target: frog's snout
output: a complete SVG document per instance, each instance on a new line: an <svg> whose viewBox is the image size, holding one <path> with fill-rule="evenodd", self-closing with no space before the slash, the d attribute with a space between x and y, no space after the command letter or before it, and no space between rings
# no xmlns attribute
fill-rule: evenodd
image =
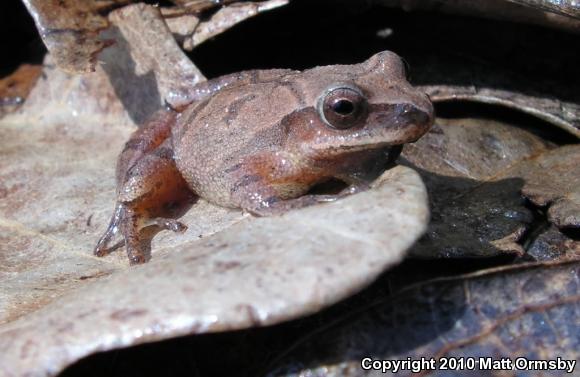
<svg viewBox="0 0 580 377"><path fill-rule="evenodd" d="M412 104L404 103L396 105L394 110L397 119L408 127L410 133L412 133L415 140L419 138L429 131L434 121L434 112L433 107L430 102L428 107L419 107Z"/></svg>
<svg viewBox="0 0 580 377"><path fill-rule="evenodd" d="M406 122L418 125L430 125L432 122L432 113L423 110L413 105L409 104L400 104L395 106L395 111L398 117L400 117L406 121Z"/></svg>
<svg viewBox="0 0 580 377"><path fill-rule="evenodd" d="M433 109L430 103L426 106L418 106L413 103L403 103L374 105L368 119L368 123L374 129L379 130L383 138L396 140L396 144L410 142L416 140L426 133L430 128L433 122Z"/></svg>
<svg viewBox="0 0 580 377"><path fill-rule="evenodd" d="M427 109L423 109L410 104L402 104L397 106L399 115L405 122L419 131L424 131L418 136L421 136L429 130L433 124L433 108Z"/></svg>

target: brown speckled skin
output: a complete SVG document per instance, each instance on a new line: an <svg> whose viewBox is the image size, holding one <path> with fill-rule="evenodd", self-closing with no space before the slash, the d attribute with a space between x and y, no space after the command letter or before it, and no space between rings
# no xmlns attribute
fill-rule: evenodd
<svg viewBox="0 0 580 377"><path fill-rule="evenodd" d="M362 174L383 157L386 148L414 141L428 130L433 120L433 107L426 95L415 90L406 80L404 65L398 56L390 52L380 52L362 64L319 67L302 72L286 70L251 71L230 75L203 83L194 93L191 104L181 109L158 113L143 127L134 133L119 158L117 169L117 205L108 229L95 250L96 255L104 255L114 248L107 246L119 229L124 237L130 262L134 264L146 262L146 257L140 247L139 229L152 224L176 231L185 230L185 226L174 220L164 218L165 208L188 199L193 193L221 206L243 209L257 215L271 215L332 198L327 195L305 195L312 186L334 177L354 186L360 183ZM345 129L332 128L322 120L316 105L325 90L336 83L357 87L366 99L367 115L353 127Z"/></svg>

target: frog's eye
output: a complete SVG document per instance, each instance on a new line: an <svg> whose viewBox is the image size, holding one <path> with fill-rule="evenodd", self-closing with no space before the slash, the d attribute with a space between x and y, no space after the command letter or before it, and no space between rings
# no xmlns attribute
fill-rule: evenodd
<svg viewBox="0 0 580 377"><path fill-rule="evenodd" d="M367 101L360 89L353 86L345 84L345 85L331 87L326 90L319 99L318 104L318 111L321 118L325 123L331 127L338 129L347 129L361 124L365 120L367 113Z"/></svg>

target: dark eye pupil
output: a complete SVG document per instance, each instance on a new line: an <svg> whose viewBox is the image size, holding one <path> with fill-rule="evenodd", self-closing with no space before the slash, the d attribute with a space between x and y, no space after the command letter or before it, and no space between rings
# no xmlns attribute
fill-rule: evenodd
<svg viewBox="0 0 580 377"><path fill-rule="evenodd" d="M343 99L341 99L334 103L332 107L335 112L341 115L347 115L351 114L354 110L354 104L350 101Z"/></svg>

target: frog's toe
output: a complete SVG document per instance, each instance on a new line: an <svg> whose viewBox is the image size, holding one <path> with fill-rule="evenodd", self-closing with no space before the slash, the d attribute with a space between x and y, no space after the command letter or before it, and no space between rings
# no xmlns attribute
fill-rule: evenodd
<svg viewBox="0 0 580 377"><path fill-rule="evenodd" d="M123 245L124 241L122 240L118 242L111 246L109 246L113 240L119 233L120 227L123 217L124 210L122 204L117 204L112 217L106 231L101 237L98 242L93 252L95 256L101 257L106 255L117 249Z"/></svg>
<svg viewBox="0 0 580 377"><path fill-rule="evenodd" d="M182 233L186 231L187 230L187 226L181 222L178 221L174 219L162 218L157 218L152 222L156 225L166 230L170 230L174 232Z"/></svg>
<svg viewBox="0 0 580 377"><path fill-rule="evenodd" d="M337 196L337 198L341 198L347 196L357 194L366 191L370 189L370 185L367 183L358 183L354 185L351 185L342 190Z"/></svg>
<svg viewBox="0 0 580 377"><path fill-rule="evenodd" d="M109 242L98 243L93 252L95 256L102 257L107 255L116 250L120 248L124 245L124 240L121 240L111 246L108 246Z"/></svg>
<svg viewBox="0 0 580 377"><path fill-rule="evenodd" d="M97 244L94 250L94 254L100 257L104 256L125 245L128 258L131 266L146 263L150 258L150 239L143 235L141 230L150 225L155 225L163 229L170 230L176 232L183 232L187 230L187 226L177 220L169 218L150 218L147 213L130 203L118 203L107 229ZM118 235L123 238L118 242L113 244L114 238Z"/></svg>
<svg viewBox="0 0 580 377"><path fill-rule="evenodd" d="M148 262L149 258L145 255L142 253L139 253L135 254L129 255L129 262L131 266L136 265L144 264L144 263Z"/></svg>
<svg viewBox="0 0 580 377"><path fill-rule="evenodd" d="M311 195L306 198L305 202L305 206L310 205L321 203L333 202L340 198L342 196L338 195L333 195L327 194L329 195Z"/></svg>
<svg viewBox="0 0 580 377"><path fill-rule="evenodd" d="M250 205L242 207L244 210L257 217L275 216L280 215L292 210L303 208L308 206L336 201L341 196L337 195L304 195L304 196L292 199L284 200L269 200L265 206L263 202L253 203L256 205L250 206Z"/></svg>

